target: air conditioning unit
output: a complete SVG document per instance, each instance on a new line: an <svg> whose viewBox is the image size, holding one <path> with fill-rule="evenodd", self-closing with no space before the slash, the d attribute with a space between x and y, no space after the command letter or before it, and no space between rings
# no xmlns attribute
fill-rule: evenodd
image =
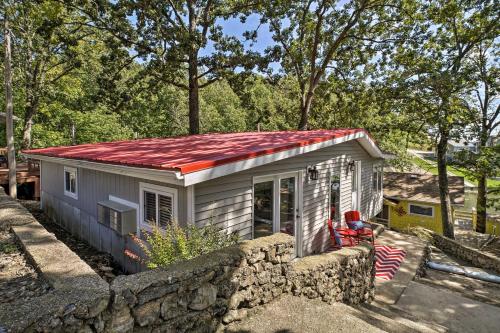
<svg viewBox="0 0 500 333"><path fill-rule="evenodd" d="M136 209L111 200L102 201L97 203L98 211L98 222L105 226L110 228L114 230L121 235L125 235L137 232L137 226Z"/></svg>

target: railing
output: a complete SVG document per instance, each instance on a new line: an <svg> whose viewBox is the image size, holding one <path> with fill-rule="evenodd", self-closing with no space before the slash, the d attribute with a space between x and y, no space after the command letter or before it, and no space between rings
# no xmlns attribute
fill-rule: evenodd
<svg viewBox="0 0 500 333"><path fill-rule="evenodd" d="M374 217L370 219L374 221L372 222L374 222L384 225L384 226L388 226L388 224L389 220L387 219L382 218L378 217Z"/></svg>

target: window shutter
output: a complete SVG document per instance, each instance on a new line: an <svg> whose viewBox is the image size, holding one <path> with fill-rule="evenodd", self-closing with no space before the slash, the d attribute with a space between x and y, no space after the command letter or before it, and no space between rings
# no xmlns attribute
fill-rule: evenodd
<svg viewBox="0 0 500 333"><path fill-rule="evenodd" d="M162 195L158 195L159 199L159 227L161 228L165 228L168 224L172 223L173 209L173 198L170 196Z"/></svg>
<svg viewBox="0 0 500 333"><path fill-rule="evenodd" d="M145 191L144 192L144 222L153 226L156 224L156 194L151 192Z"/></svg>

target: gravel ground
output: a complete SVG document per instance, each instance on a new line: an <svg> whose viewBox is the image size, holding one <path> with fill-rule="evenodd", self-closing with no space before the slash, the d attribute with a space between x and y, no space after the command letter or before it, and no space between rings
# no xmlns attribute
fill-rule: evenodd
<svg viewBox="0 0 500 333"><path fill-rule="evenodd" d="M40 296L49 291L50 287L44 280L40 278L35 270L27 261L24 254L15 241L14 235L8 231L0 231L0 303L9 303L15 300L27 300L31 298Z"/></svg>
<svg viewBox="0 0 500 333"><path fill-rule="evenodd" d="M58 225L52 222L48 217L39 207L40 202L36 201L20 200L20 203L26 207L31 213L49 232L54 234L58 239L64 243L83 260L98 274L109 283L117 276L125 274L122 270L119 264L115 262L110 254L96 250L86 242L78 239L73 236L68 232Z"/></svg>

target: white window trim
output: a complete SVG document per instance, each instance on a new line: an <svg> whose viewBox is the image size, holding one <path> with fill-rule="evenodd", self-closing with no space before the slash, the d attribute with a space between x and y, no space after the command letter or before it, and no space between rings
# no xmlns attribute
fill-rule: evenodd
<svg viewBox="0 0 500 333"><path fill-rule="evenodd" d="M435 216L435 210L433 206L425 205L414 203L408 203L408 214L414 216L424 217L429 218L434 218ZM422 214L414 213L411 212L411 206L417 206L425 208L431 208L432 212L432 214L431 216Z"/></svg>
<svg viewBox="0 0 500 333"><path fill-rule="evenodd" d="M361 212L361 197L362 183L363 171L362 167L361 160L355 160L354 163L354 171L350 172L351 176L351 210L357 210ZM352 182L353 182L352 176L353 177L354 177L354 173L356 173L356 205L354 204L352 192L353 186Z"/></svg>
<svg viewBox="0 0 500 333"><path fill-rule="evenodd" d="M139 185L139 194L140 202L139 206L140 210L139 215L140 219L138 224L140 229L144 229L150 232L152 229L150 225L144 222L144 191L152 192L156 194L172 196L172 217L174 221L178 222L178 191L177 189L164 186L146 183L140 182ZM158 200L156 200L156 221L158 221Z"/></svg>
<svg viewBox="0 0 500 333"><path fill-rule="evenodd" d="M373 167L372 178L374 173L375 173L376 181L375 179L376 184L376 188L374 190L373 187L373 178L372 181L372 190L373 190L378 193L383 191L383 164L379 163L373 165Z"/></svg>
<svg viewBox="0 0 500 333"><path fill-rule="evenodd" d="M64 195L72 198L76 200L78 199L79 182L78 179L78 169L73 167L64 166L63 178L64 194ZM76 180L75 185L76 183L75 193L66 190L66 172L74 172Z"/></svg>

